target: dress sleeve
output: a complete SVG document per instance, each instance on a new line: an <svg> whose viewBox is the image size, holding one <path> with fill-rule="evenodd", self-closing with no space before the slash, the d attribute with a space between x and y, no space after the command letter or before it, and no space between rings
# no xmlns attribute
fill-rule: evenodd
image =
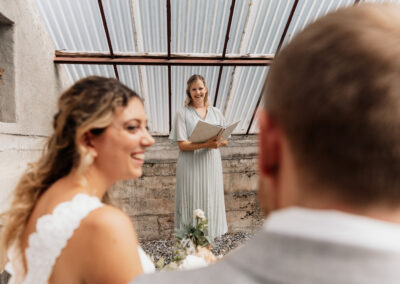
<svg viewBox="0 0 400 284"><path fill-rule="evenodd" d="M217 114L219 119L219 123L221 126L225 126L226 122L224 117L222 113L218 108L214 107L214 109Z"/></svg>
<svg viewBox="0 0 400 284"><path fill-rule="evenodd" d="M188 140L186 126L184 115L184 111L180 111L175 115L174 124L173 124L171 132L169 136L169 139L176 142L177 141L184 141Z"/></svg>

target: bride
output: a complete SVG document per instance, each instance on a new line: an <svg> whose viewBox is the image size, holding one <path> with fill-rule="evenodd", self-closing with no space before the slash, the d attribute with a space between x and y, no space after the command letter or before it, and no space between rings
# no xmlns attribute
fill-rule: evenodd
<svg viewBox="0 0 400 284"><path fill-rule="evenodd" d="M118 209L110 205L108 190L116 181L141 177L145 149L153 144L154 140L147 130L146 116L142 102L138 95L115 79L96 77L88 77L77 82L62 94L58 103L59 111L54 118L54 132L49 138L43 155L38 162L30 166L15 189L11 209L0 217L4 225L1 237L1 256L8 251L8 262L5 269L12 275L11 283L126 283L144 271L154 271L154 266L139 246L133 226L128 216Z"/></svg>

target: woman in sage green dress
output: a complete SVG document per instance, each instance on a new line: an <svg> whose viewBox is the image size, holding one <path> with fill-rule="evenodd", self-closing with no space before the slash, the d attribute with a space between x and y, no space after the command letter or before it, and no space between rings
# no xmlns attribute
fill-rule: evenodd
<svg viewBox="0 0 400 284"><path fill-rule="evenodd" d="M205 80L201 75L192 75L187 82L185 108L176 114L171 133L169 137L172 141L177 141L180 150L177 164L176 175L175 208L175 229L181 229L185 223L186 225L194 221L193 212L196 209L202 209L208 219L208 229L209 237L213 238L221 236L227 232L227 227L224 198L222 167L221 156L219 147L226 146L228 142L219 140L213 138L206 142L202 143L194 143L187 141L199 119L212 124L224 125L224 118L220 110L209 105L208 90Z"/></svg>

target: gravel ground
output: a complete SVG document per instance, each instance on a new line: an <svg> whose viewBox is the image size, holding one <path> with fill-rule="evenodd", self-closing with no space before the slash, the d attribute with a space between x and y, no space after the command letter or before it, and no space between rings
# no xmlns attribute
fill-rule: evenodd
<svg viewBox="0 0 400 284"><path fill-rule="evenodd" d="M167 264L171 262L173 254L174 249L175 239L170 239L166 240L144 241L140 241L140 244L144 251L157 262L162 256L164 259L164 263ZM212 249L213 254L217 256L220 255L225 255L227 254L236 248L241 246L253 236L252 234L241 232L235 233L228 233L220 237L215 239L215 243Z"/></svg>

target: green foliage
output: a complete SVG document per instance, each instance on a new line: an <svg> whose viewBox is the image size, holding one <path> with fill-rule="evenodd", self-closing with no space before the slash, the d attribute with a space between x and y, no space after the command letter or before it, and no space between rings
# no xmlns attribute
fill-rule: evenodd
<svg viewBox="0 0 400 284"><path fill-rule="evenodd" d="M202 218L196 217L195 220L195 224L185 224L182 229L176 229L175 231L175 235L178 240L181 241L185 239L188 239L192 241L195 247L199 246L201 247L205 247L211 245L211 241L209 237L207 236L208 234L208 222L207 218Z"/></svg>
<svg viewBox="0 0 400 284"><path fill-rule="evenodd" d="M179 268L179 267L188 255L195 255L197 251L197 246L203 247L207 247L213 244L208 236L208 220L204 217L204 213L200 210L200 215L196 214L196 209L194 213L195 217L195 224L185 224L182 229L175 229L175 236L178 240L175 244L175 249L174 249L172 262L167 265L164 265L164 259L160 259L156 264L157 268L165 270L175 270Z"/></svg>

